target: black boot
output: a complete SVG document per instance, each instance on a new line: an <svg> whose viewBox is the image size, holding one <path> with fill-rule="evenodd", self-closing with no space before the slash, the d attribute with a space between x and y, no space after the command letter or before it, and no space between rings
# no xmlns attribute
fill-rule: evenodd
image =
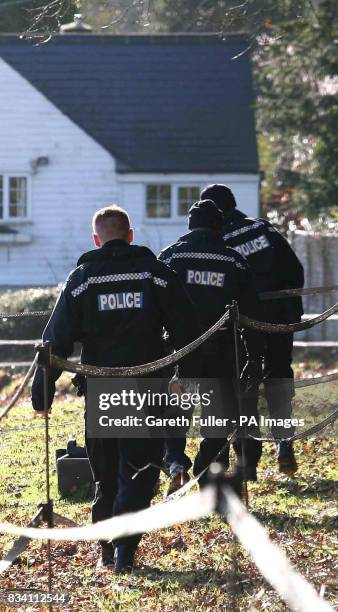
<svg viewBox="0 0 338 612"><path fill-rule="evenodd" d="M297 471L298 467L294 454L292 443L285 441L281 441L278 446L278 457L279 471L288 475L293 475Z"/></svg>
<svg viewBox="0 0 338 612"><path fill-rule="evenodd" d="M223 466L224 472L228 471L229 465L229 447L222 449L226 444L226 440L220 439L205 438L201 443L199 451L195 458L193 469L193 473L196 478L204 469L205 471L198 481L200 488L202 488L209 483L208 471L210 464L215 461Z"/></svg>
<svg viewBox="0 0 338 612"><path fill-rule="evenodd" d="M249 464L243 467L241 464L240 468L243 480L253 482L257 482L257 467L258 466Z"/></svg>
<svg viewBox="0 0 338 612"><path fill-rule="evenodd" d="M236 453L238 461L238 466L242 473L243 480L254 482L257 482L257 466L262 454L262 442L249 438L238 439L234 442L233 447ZM243 455L243 450L244 452L244 458Z"/></svg>
<svg viewBox="0 0 338 612"><path fill-rule="evenodd" d="M116 546L115 553L115 564L114 568L116 574L129 573L132 571L134 564L134 559L136 551L136 546L128 544L120 544Z"/></svg>

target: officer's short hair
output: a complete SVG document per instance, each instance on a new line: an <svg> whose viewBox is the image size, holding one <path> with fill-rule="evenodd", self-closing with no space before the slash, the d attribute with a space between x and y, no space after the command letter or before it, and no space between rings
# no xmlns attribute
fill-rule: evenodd
<svg viewBox="0 0 338 612"><path fill-rule="evenodd" d="M130 220L127 211L116 205L110 205L99 210L94 214L92 224L93 228L93 232L98 234L102 231L113 231L117 236L126 237L130 228Z"/></svg>

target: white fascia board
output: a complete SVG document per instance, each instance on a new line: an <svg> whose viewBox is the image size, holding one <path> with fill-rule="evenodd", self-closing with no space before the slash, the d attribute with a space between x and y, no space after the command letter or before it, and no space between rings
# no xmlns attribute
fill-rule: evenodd
<svg viewBox="0 0 338 612"><path fill-rule="evenodd" d="M181 184L190 183L188 184L213 183L246 183L259 182L260 178L260 174L239 174L215 174L193 173L168 173L161 172L157 173L133 173L123 174L117 173L116 177L119 183L146 183L167 182Z"/></svg>

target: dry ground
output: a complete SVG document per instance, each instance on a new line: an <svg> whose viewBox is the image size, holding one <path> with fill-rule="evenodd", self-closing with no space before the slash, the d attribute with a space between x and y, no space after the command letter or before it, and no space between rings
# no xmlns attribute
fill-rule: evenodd
<svg viewBox="0 0 338 612"><path fill-rule="evenodd" d="M186 611L222 610L235 611L260 610L279 611L287 609L273 590L266 584L242 547L237 544L229 528L218 516L212 515L198 521L177 526L143 537L137 557L137 569L131 576L116 577L108 571L97 572L95 568L98 553L96 544L74 543L52 545L54 590L71 594L71 603L66 609L74 611L132 611L142 607L144 611ZM260 467L258 483L249 485L250 509L269 531L271 537L286 553L295 566L333 603L335 599L334 553L335 537L335 441L329 428L323 438L297 442L295 448L299 469L296 478L288 478L277 472L274 446L266 443ZM33 416L28 400L24 399L1 424L0 499L0 518L23 525L33 515L38 502L44 499L45 478L43 422ZM75 435L79 443L83 441L83 419L81 403L69 390L69 379L65 376L55 403L51 420L52 491L57 511L83 524L90 522L90 503L77 500L61 500L57 491L54 456L55 448L63 447L69 435ZM47 580L46 545L33 542L21 558L0 580L0 590L15 588L46 588ZM312 387L297 394L296 408L301 412L313 405L318 413L337 403L338 382ZM1 401L9 396L19 379L4 381L0 397ZM313 364L306 368L298 366L298 376L311 375L320 368ZM9 547L12 538L0 537L0 557ZM156 499L160 500L167 486L164 474L161 478L161 489ZM196 440L189 441L189 453L194 454L196 447Z"/></svg>

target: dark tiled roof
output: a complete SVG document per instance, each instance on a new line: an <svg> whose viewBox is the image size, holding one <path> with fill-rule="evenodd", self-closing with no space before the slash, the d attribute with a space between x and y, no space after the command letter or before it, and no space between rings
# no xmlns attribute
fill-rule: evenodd
<svg viewBox="0 0 338 612"><path fill-rule="evenodd" d="M107 149L116 158L118 172L257 172L258 167L254 121L252 82L250 59L245 38L238 36L198 35L119 36L113 35L69 34L56 36L52 41L37 47L12 35L0 35L0 56L39 90L64 113Z"/></svg>

